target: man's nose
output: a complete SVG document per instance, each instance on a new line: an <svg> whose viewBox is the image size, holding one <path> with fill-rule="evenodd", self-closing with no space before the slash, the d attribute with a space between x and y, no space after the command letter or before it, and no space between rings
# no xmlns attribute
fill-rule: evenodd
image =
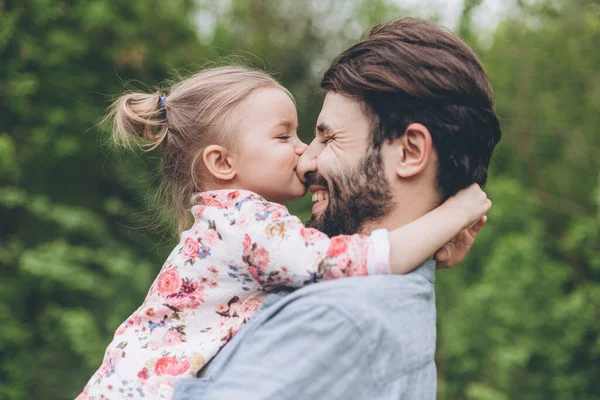
<svg viewBox="0 0 600 400"><path fill-rule="evenodd" d="M303 183L307 180L305 175L309 172L317 172L317 159L319 152L314 139L313 142L305 148L298 162L296 170L297 174Z"/></svg>

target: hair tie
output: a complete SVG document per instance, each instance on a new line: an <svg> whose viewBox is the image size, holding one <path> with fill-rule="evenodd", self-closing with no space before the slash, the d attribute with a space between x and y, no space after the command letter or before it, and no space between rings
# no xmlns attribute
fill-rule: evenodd
<svg viewBox="0 0 600 400"><path fill-rule="evenodd" d="M159 112L161 113L160 116L161 119L166 119L166 110L165 106L166 102L166 96L160 96L159 101Z"/></svg>

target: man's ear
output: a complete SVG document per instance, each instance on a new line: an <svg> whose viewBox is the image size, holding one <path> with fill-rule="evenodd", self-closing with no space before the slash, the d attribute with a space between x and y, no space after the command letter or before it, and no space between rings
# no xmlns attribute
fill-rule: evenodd
<svg viewBox="0 0 600 400"><path fill-rule="evenodd" d="M233 161L227 148L217 145L210 145L203 150L203 161L206 168L213 177L222 180L228 181L234 178L236 174L236 171L233 164Z"/></svg>
<svg viewBox="0 0 600 400"><path fill-rule="evenodd" d="M402 178L409 178L418 175L423 171L430 161L433 147L431 135L428 129L423 125L419 123L412 123L407 128L403 135L397 139L399 148L399 158L397 161L395 170L397 175Z"/></svg>

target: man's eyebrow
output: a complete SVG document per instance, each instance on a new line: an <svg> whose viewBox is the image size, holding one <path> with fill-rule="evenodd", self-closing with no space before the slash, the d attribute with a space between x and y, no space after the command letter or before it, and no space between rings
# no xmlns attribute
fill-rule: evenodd
<svg viewBox="0 0 600 400"><path fill-rule="evenodd" d="M331 133L334 130L328 124L324 123L318 123L315 128L317 133L321 135L325 136Z"/></svg>

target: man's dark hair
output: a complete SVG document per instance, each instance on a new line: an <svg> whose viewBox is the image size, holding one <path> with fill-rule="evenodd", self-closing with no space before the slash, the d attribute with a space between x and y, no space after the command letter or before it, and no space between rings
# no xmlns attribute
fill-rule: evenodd
<svg viewBox="0 0 600 400"><path fill-rule="evenodd" d="M483 67L472 49L452 33L424 20L409 18L403 18L375 26L365 33L361 40L340 54L325 73L320 88L359 99L372 123L371 135L373 147L377 149L387 140L392 140L402 135L411 123L421 123L431 132L433 144L439 156L437 183L444 200L470 184L477 183L483 186L487 179L487 170L493 150L501 137L501 131L494 107L493 92Z"/></svg>

